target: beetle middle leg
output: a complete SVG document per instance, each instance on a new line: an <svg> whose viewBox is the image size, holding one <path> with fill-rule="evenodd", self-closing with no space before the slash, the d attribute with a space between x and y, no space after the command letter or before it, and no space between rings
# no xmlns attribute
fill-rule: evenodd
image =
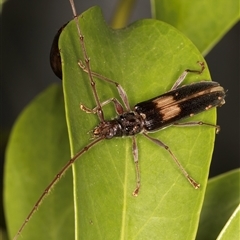
<svg viewBox="0 0 240 240"><path fill-rule="evenodd" d="M162 147L169 152L169 153L178 167L181 171L185 177L194 188L197 189L200 187L200 184L195 181L188 173L181 164L176 157L172 152L168 146L158 139L154 138L153 138L150 136L145 132L144 131L143 135L156 144L161 147Z"/></svg>

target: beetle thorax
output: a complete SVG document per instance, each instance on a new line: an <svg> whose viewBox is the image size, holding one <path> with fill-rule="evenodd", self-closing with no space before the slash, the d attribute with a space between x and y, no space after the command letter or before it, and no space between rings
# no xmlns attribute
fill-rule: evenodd
<svg viewBox="0 0 240 240"><path fill-rule="evenodd" d="M143 129L144 122L142 117L138 113L131 111L133 112L127 112L120 115L116 118L113 120L102 122L96 127L94 128L93 132L94 138L103 138L110 139L114 137L131 136L135 135L141 132Z"/></svg>

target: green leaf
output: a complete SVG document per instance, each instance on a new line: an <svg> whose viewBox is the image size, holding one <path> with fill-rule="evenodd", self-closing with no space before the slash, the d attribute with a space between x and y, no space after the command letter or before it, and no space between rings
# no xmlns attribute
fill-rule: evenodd
<svg viewBox="0 0 240 240"><path fill-rule="evenodd" d="M9 235L9 239L12 239L44 190L63 165L70 158L69 145L65 118L62 87L53 85L34 99L21 114L15 124L10 137L6 154L6 159L4 185L4 199L5 211ZM21 234L24 240L31 239L74 239L74 234L72 184L72 180L71 171L69 171L42 203L38 210L30 220Z"/></svg>
<svg viewBox="0 0 240 240"><path fill-rule="evenodd" d="M229 222L231 216L239 204L240 202L240 197L239 193L240 185L240 170L238 169L221 175L214 178L210 179L208 183L202 211L200 221L197 237L198 240L209 239L217 239L217 237L220 233L225 225L227 226L225 228L229 227L226 233L230 235L239 234L239 221L238 224L236 222L239 217L238 211L233 222ZM220 234L224 236L219 237L219 239L238 239L230 237L229 238L225 238L224 234L225 230Z"/></svg>
<svg viewBox="0 0 240 240"><path fill-rule="evenodd" d="M222 240L235 239L239 239L239 232L240 214L240 205L238 205L238 206L232 215L229 219L225 226L218 237L217 240Z"/></svg>
<svg viewBox="0 0 240 240"><path fill-rule="evenodd" d="M131 144L131 138L122 138L102 141L92 148L79 159L74 166L74 197L76 228L77 239L193 239L195 236L207 180L215 133L214 129L206 127L178 128L171 127L150 135L160 139L169 146L186 169L201 185L200 190L194 190L182 175L167 151L159 147L140 135L137 137L142 185L139 196L135 198L131 194L135 187L135 168L132 155ZM92 70L120 83L127 92L132 107L137 103L159 95L170 89L178 77L186 68L199 69L196 61L203 61L202 57L195 46L182 34L172 27L162 22L154 20L144 20L136 22L127 28L119 30L113 30L106 26L101 14L100 9L95 7L88 10L80 18L80 24L85 40L87 53L90 58ZM75 22L70 22L63 31L60 40L60 45L63 67L65 103L72 155L75 154L90 142L91 134L87 134L99 123L97 116L79 110L80 103L90 108L96 107L87 74L79 68L77 62L84 59L77 34ZM116 88L110 84L96 79L96 87L101 101L114 97L119 98ZM215 123L215 109L190 119L200 121ZM194 74L188 75L185 84L203 79L210 79L208 69L201 76ZM112 119L116 114L110 104L104 108L105 119Z"/></svg>
<svg viewBox="0 0 240 240"><path fill-rule="evenodd" d="M152 10L154 17L158 19L166 22L172 25L178 29L191 39L192 41L205 56L216 44L231 28L239 19L239 0L230 0L226 2L226 0L211 1L207 0L196 1L188 0L152 0Z"/></svg>

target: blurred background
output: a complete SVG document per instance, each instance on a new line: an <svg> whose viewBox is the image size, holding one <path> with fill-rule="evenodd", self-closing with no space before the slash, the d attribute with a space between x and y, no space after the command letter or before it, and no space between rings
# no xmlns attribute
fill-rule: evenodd
<svg viewBox="0 0 240 240"><path fill-rule="evenodd" d="M50 67L49 60L49 54L53 38L61 26L68 21L72 19L72 12L68 0L61 1L53 0L49 1L45 0L40 1L22 0L9 0L4 3L1 14L0 29L1 27L1 56L0 60L1 72L1 99L0 103L1 110L0 114L1 132L0 186L2 188L4 153L8 137L11 129L17 117L23 109L37 94L41 92L51 84L60 81L53 73ZM240 166L239 150L240 96L240 88L239 84L240 76L240 25L239 21L209 53L206 58L213 80L219 82L227 91L226 103L218 112L218 123L221 127L221 131L216 137L216 142L211 166L210 177L212 177ZM100 0L79 1L75 0L78 13L85 11L91 6L98 5L102 8L106 21L109 22L114 12L117 0ZM136 3L130 23L139 19L146 18L151 18L150 1L140 0ZM0 201L0 228L4 227L2 203Z"/></svg>

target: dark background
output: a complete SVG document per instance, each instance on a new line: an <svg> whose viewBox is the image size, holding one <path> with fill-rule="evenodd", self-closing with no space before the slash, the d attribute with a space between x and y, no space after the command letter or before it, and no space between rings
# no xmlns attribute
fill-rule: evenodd
<svg viewBox="0 0 240 240"><path fill-rule="evenodd" d="M4 4L1 16L1 76L1 116L0 120L1 126L1 148L0 171L0 184L2 184L4 155L4 149L6 145L8 135L16 118L26 105L39 93L49 86L51 83L59 81L52 72L49 63L49 53L52 41L55 34L64 23L72 19L72 13L68 0L60 1L54 0L50 1L44 0L40 1L22 0L9 0ZM221 131L216 137L216 141L213 158L211 166L210 177L220 174L235 168L239 167L239 125L240 121L239 117L240 107L239 90L240 70L240 41L239 37L240 29L240 25L238 22L226 35L209 53L206 58L213 80L218 82L228 90L226 99L226 103L218 112L218 123L221 127ZM76 6L79 14L94 5L100 5L103 10L106 21L109 22L113 14L116 1L103 0L87 1L83 1ZM151 18L150 5L149 1L140 0L135 8L132 16L130 22L144 18ZM3 215L0 208L0 216L4 216ZM3 225L3 220L2 218L0 224Z"/></svg>

